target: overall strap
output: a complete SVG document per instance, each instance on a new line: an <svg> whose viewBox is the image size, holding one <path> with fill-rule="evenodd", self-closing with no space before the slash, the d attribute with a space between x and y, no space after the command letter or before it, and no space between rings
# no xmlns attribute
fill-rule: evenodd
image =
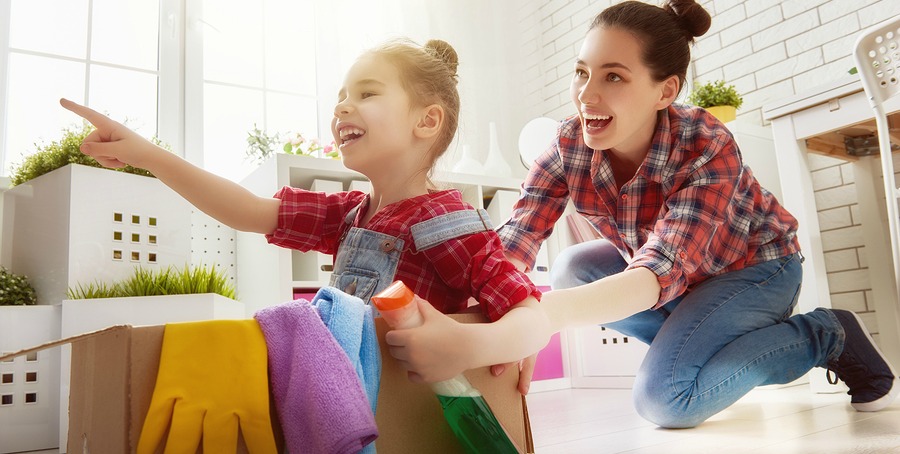
<svg viewBox="0 0 900 454"><path fill-rule="evenodd" d="M451 239L479 232L494 230L486 210L482 209L475 210L462 210L444 214L416 224L412 226L410 231L417 251L424 250Z"/></svg>

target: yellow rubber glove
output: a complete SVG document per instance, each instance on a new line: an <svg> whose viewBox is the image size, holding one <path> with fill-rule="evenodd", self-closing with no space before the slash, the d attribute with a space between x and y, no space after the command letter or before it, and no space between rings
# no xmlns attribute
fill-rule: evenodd
<svg viewBox="0 0 900 454"><path fill-rule="evenodd" d="M276 446L270 419L266 348L264 337L256 319L243 320L223 320L166 324L157 379L149 410L143 426L137 449L137 454L153 454L168 429L165 452L195 454L202 438L204 453L236 453L239 426L250 453L276 453Z"/></svg>

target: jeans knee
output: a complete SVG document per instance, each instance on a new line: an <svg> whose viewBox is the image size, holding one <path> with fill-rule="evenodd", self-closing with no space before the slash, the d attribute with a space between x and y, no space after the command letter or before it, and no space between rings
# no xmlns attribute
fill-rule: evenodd
<svg viewBox="0 0 900 454"><path fill-rule="evenodd" d="M567 248L560 252L553 264L551 268L549 277L551 288L555 289L559 289L575 287L586 283L577 277L580 273L583 263L579 263L578 254L573 252L572 248Z"/></svg>
<svg viewBox="0 0 900 454"><path fill-rule="evenodd" d="M693 410L694 406L678 397L669 395L656 388L640 387L636 381L633 391L634 406L638 414L643 418L663 428L670 429L683 429L695 427L703 422L706 418L696 414Z"/></svg>

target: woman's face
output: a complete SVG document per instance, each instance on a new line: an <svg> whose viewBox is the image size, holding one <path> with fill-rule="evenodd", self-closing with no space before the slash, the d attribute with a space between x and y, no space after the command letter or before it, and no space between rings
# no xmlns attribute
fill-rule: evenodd
<svg viewBox="0 0 900 454"><path fill-rule="evenodd" d="M593 149L642 156L647 152L655 130L658 110L668 107L677 95L678 82L676 76L672 76L661 82L653 80L649 69L641 60L641 45L634 35L622 29L598 26L590 30L586 36L577 58L570 90L573 102L580 115L584 139L587 145Z"/></svg>

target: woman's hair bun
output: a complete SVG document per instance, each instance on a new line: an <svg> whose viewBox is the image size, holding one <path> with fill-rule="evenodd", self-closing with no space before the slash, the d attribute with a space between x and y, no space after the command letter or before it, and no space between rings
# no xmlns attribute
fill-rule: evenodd
<svg viewBox="0 0 900 454"><path fill-rule="evenodd" d="M696 37L704 35L709 29L711 25L711 18L708 12L694 0L667 0L663 9L675 16L678 23L684 31L690 42Z"/></svg>
<svg viewBox="0 0 900 454"><path fill-rule="evenodd" d="M458 60L458 55L453 47L445 41L437 39L431 39L424 45L424 49L431 54L443 61L448 67L453 76L457 76Z"/></svg>

